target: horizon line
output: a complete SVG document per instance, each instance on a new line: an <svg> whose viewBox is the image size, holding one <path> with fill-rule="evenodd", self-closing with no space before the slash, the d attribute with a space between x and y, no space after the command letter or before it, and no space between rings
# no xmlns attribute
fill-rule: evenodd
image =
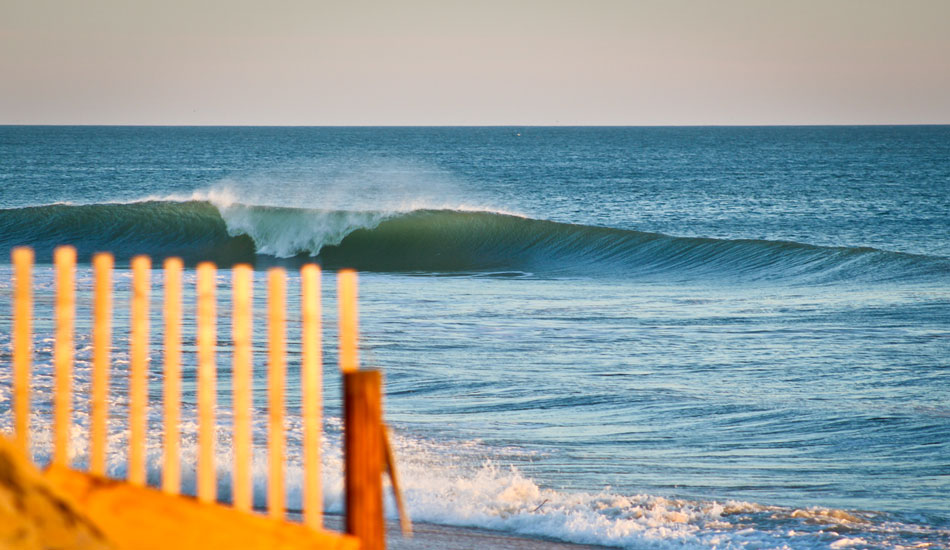
<svg viewBox="0 0 950 550"><path fill-rule="evenodd" d="M515 123L497 124L152 124L130 123L113 124L83 123L64 124L48 123L8 123L0 122L0 127L89 127L142 128L146 127L159 128L754 128L777 127L791 128L796 127L895 127L950 126L950 122L942 122L872 123L789 123L715 124L519 124Z"/></svg>

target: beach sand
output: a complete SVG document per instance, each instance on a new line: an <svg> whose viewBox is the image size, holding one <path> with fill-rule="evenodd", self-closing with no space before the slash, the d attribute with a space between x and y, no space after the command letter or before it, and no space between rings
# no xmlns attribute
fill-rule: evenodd
<svg viewBox="0 0 950 550"><path fill-rule="evenodd" d="M516 537L504 533L474 528L446 526L422 523L413 523L413 538L403 538L397 521L387 521L387 548L394 550L556 550L603 550L610 547L570 544L551 540ZM343 530L343 517L328 515L325 519L327 528L334 530Z"/></svg>

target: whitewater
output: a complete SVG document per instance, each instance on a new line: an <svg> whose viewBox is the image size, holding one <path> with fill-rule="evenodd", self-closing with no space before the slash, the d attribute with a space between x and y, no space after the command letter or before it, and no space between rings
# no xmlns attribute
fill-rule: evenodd
<svg viewBox="0 0 950 550"><path fill-rule="evenodd" d="M387 422L392 426L409 510L417 522L479 528L536 539L624 548L950 548L950 369L950 128L941 127L711 128L115 128L0 127L0 249L27 244L36 249L36 401L44 404L52 392L52 248L71 243L79 249L76 390L83 396L89 387L91 254L107 249L117 256L116 295L123 296L130 284L128 261L135 254L185 258L186 313L194 306L195 263L209 259L219 263L218 292L229 294L231 264L254 264L258 312L263 306L265 270L277 266L289 270L289 343L299 340L298 266L315 261L323 266L327 435L324 445L325 506L330 513L341 512L339 376L336 368L333 270L353 266L361 271L362 360L385 373ZM288 386L288 505L300 508L299 385ZM183 424L186 491L194 485L194 354L186 347ZM126 407L128 302L117 299L113 408ZM150 481L159 480L162 349L152 348ZM220 403L230 402L229 311L223 301L218 314ZM257 397L255 505L265 506L264 396ZM219 494L230 498L230 418L221 414L218 440ZM41 463L50 457L49 407L33 409L34 454ZM111 419L109 471L122 476L127 428L121 416ZM87 462L88 404L79 399L72 438L76 465ZM0 326L9 327L10 266L5 252L0 262ZM0 429L10 430L9 366L0 366ZM266 323L256 318L255 378L264 381ZM292 381L299 366L299 347L291 344L288 365ZM162 275L155 270L153 311L160 311ZM0 356L10 358L9 330L0 330ZM194 334L193 316L186 315L182 331Z"/></svg>

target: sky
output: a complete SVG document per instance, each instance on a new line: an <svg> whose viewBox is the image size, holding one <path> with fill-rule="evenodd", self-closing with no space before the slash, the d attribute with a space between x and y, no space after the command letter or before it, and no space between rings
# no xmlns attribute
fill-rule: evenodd
<svg viewBox="0 0 950 550"><path fill-rule="evenodd" d="M950 0L699 1L423 0L380 1L140 0L0 0L0 124L290 125L681 125L950 123Z"/></svg>

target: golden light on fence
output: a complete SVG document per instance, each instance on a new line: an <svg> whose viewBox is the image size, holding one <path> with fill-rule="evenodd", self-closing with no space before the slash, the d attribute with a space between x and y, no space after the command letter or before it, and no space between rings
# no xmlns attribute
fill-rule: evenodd
<svg viewBox="0 0 950 550"><path fill-rule="evenodd" d="M107 442L108 398L110 379L110 360L112 309L112 273L114 262L112 254L100 253L93 258L94 281L93 316L93 350L92 395L90 407L90 470L93 474L105 475L106 471Z"/></svg>
<svg viewBox="0 0 950 550"><path fill-rule="evenodd" d="M129 326L129 404L128 485L104 483L69 469L69 444L75 316L75 249L60 246L54 253L56 281L54 365L55 374L52 477L79 491L74 497L111 503L95 516L111 533L129 537L145 537L119 517L130 509L169 510L183 504L176 500L181 489L180 440L182 357L182 260L173 257L164 261L163 413L162 492L147 488L147 466L149 318L151 260L144 256L133 257ZM383 548L381 476L384 463L390 468L394 486L398 488L391 453L381 421L381 378L377 371L359 371L356 272L345 270L338 274L340 368L343 372L347 526L365 550ZM322 532L322 502L320 444L322 429L322 367L321 272L317 264L304 265L300 274L300 381L303 422L303 521L317 539L344 546L356 544L354 538ZM251 512L253 503L252 465L253 459L253 269L239 264L232 269L233 492L233 511ZM285 419L287 376L287 274L280 268L269 270L267 279L268 517L246 515L271 522L269 529L286 524L286 446ZM205 262L196 267L195 305L198 441L195 490L199 503L214 503L217 497L215 452L217 393L216 266ZM94 289L92 296L92 385L90 411L90 472L98 477L106 474L108 431L114 259L107 253L93 256ZM13 249L13 411L17 445L27 453L29 449L32 295L31 290L32 250ZM151 547L166 546L169 540L150 540ZM152 518L159 523L173 524L177 520ZM218 517L208 506L200 513ZM244 524L234 515L234 525Z"/></svg>
<svg viewBox="0 0 950 550"><path fill-rule="evenodd" d="M284 429L283 424L284 410L285 362L285 311L286 285L284 269L274 268L268 272L268 311L269 323L268 330L269 352L268 385L269 407L269 433L268 440L269 462L268 505L270 516L276 519L283 519L285 494L284 483Z"/></svg>
<svg viewBox="0 0 950 550"><path fill-rule="evenodd" d="M303 497L304 521L310 528L318 529L322 527L322 506L320 436L322 429L322 341L320 268L314 264L307 264L301 270L301 344L302 359L301 372L302 410L304 426L303 441L304 463Z"/></svg>
<svg viewBox="0 0 950 550"><path fill-rule="evenodd" d="M233 395L233 445L234 457L232 485L233 505L240 510L249 512L252 508L252 486L251 482L252 438L250 415L252 404L251 396L252 374L252 326L253 270L248 264L234 266L232 273L233 280L232 297L233 308L232 335L234 346L232 377Z"/></svg>
<svg viewBox="0 0 950 550"><path fill-rule="evenodd" d="M197 495L198 500L204 502L214 502L216 498L215 443L216 373L215 357L216 335L215 312L215 283L216 269L214 264L206 262L197 265L197 334L198 356L198 419L199 431L198 438Z"/></svg>
<svg viewBox="0 0 950 550"><path fill-rule="evenodd" d="M181 388L181 332L182 310L181 306L183 262L178 258L167 258L164 263L164 344L164 398L163 407L164 425L162 490L169 494L178 494L180 490L180 467L179 450L180 432L179 428Z"/></svg>
<svg viewBox="0 0 950 550"><path fill-rule="evenodd" d="M138 256L132 259L132 297L130 323L130 370L129 393L129 443L128 482L137 485L144 485L146 481L146 459L147 403L149 322L148 318L151 262L147 256Z"/></svg>
<svg viewBox="0 0 950 550"><path fill-rule="evenodd" d="M57 290L56 305L56 337L54 349L55 381L54 406L54 437L53 462L69 466L69 438L72 408L71 397L72 387L73 335L75 315L75 302L74 289L76 254L75 248L68 246L61 246L54 250L54 261L56 269Z"/></svg>
<svg viewBox="0 0 950 550"><path fill-rule="evenodd" d="M14 423L16 442L23 453L29 456L30 452L29 422L30 408L30 373L32 360L31 331L32 310L31 273L34 256L32 249L21 247L13 249L11 256L14 266L15 285L14 289L13 354L13 401Z"/></svg>

